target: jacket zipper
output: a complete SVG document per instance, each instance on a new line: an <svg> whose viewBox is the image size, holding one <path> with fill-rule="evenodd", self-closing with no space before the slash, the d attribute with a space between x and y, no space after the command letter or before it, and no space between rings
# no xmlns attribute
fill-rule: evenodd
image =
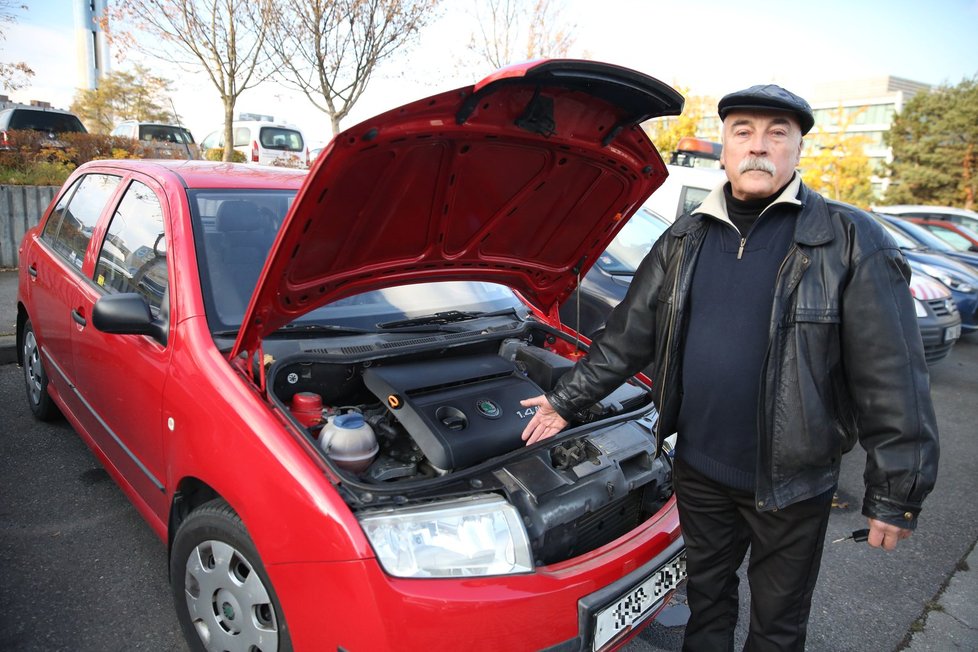
<svg viewBox="0 0 978 652"><path fill-rule="evenodd" d="M737 260L740 260L742 257L746 242L746 236L741 238L737 255Z"/></svg>

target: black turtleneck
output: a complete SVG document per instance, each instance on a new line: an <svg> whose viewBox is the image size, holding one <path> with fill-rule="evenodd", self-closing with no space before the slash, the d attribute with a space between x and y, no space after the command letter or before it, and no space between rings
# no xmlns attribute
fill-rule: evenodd
<svg viewBox="0 0 978 652"><path fill-rule="evenodd" d="M739 200L732 195L731 184L727 183L723 187L726 203L728 217L742 235L746 235L761 212L777 198L787 187L791 183L790 179L787 183L768 197L748 200Z"/></svg>

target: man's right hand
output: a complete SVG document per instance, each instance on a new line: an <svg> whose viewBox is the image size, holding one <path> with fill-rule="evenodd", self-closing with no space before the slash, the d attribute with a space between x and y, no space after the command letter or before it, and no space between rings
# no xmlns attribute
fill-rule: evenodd
<svg viewBox="0 0 978 652"><path fill-rule="evenodd" d="M569 423L556 412L544 394L539 396L521 401L521 405L525 407L535 407L536 411L530 422L526 426L522 434L522 439L529 445L553 436L566 427Z"/></svg>

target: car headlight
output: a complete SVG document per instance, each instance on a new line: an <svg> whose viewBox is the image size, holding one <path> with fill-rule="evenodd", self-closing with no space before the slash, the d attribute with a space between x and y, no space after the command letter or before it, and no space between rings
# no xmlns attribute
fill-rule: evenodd
<svg viewBox="0 0 978 652"><path fill-rule="evenodd" d="M953 290L965 293L975 292L975 288L968 279L946 269L927 264L921 264L920 267L924 272L942 282Z"/></svg>
<svg viewBox="0 0 978 652"><path fill-rule="evenodd" d="M915 313L918 318L927 316L927 311L923 301L914 298Z"/></svg>
<svg viewBox="0 0 978 652"><path fill-rule="evenodd" d="M532 570L532 560L528 538L518 511L501 497L494 495L480 495L456 500L438 502L416 507L395 508L369 513L360 517L360 522L383 567L389 574L400 577L444 577L500 575L528 572Z"/></svg>

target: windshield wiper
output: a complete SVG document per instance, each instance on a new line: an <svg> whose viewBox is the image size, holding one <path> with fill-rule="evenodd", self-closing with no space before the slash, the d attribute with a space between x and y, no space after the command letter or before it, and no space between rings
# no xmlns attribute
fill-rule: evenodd
<svg viewBox="0 0 978 652"><path fill-rule="evenodd" d="M304 334L315 335L328 334L332 335L339 334L361 334L376 333L375 330L366 329L354 327L348 327L329 324L302 324L290 323L273 332L271 335L283 335Z"/></svg>
<svg viewBox="0 0 978 652"><path fill-rule="evenodd" d="M415 327L434 327L429 330L445 330L454 331L459 329L451 328L440 328L451 324L489 317L511 314L515 316L519 316L514 308L508 308L490 312L474 311L470 312L453 310L440 312L414 318L381 323L377 325L378 329L387 330L403 330Z"/></svg>

